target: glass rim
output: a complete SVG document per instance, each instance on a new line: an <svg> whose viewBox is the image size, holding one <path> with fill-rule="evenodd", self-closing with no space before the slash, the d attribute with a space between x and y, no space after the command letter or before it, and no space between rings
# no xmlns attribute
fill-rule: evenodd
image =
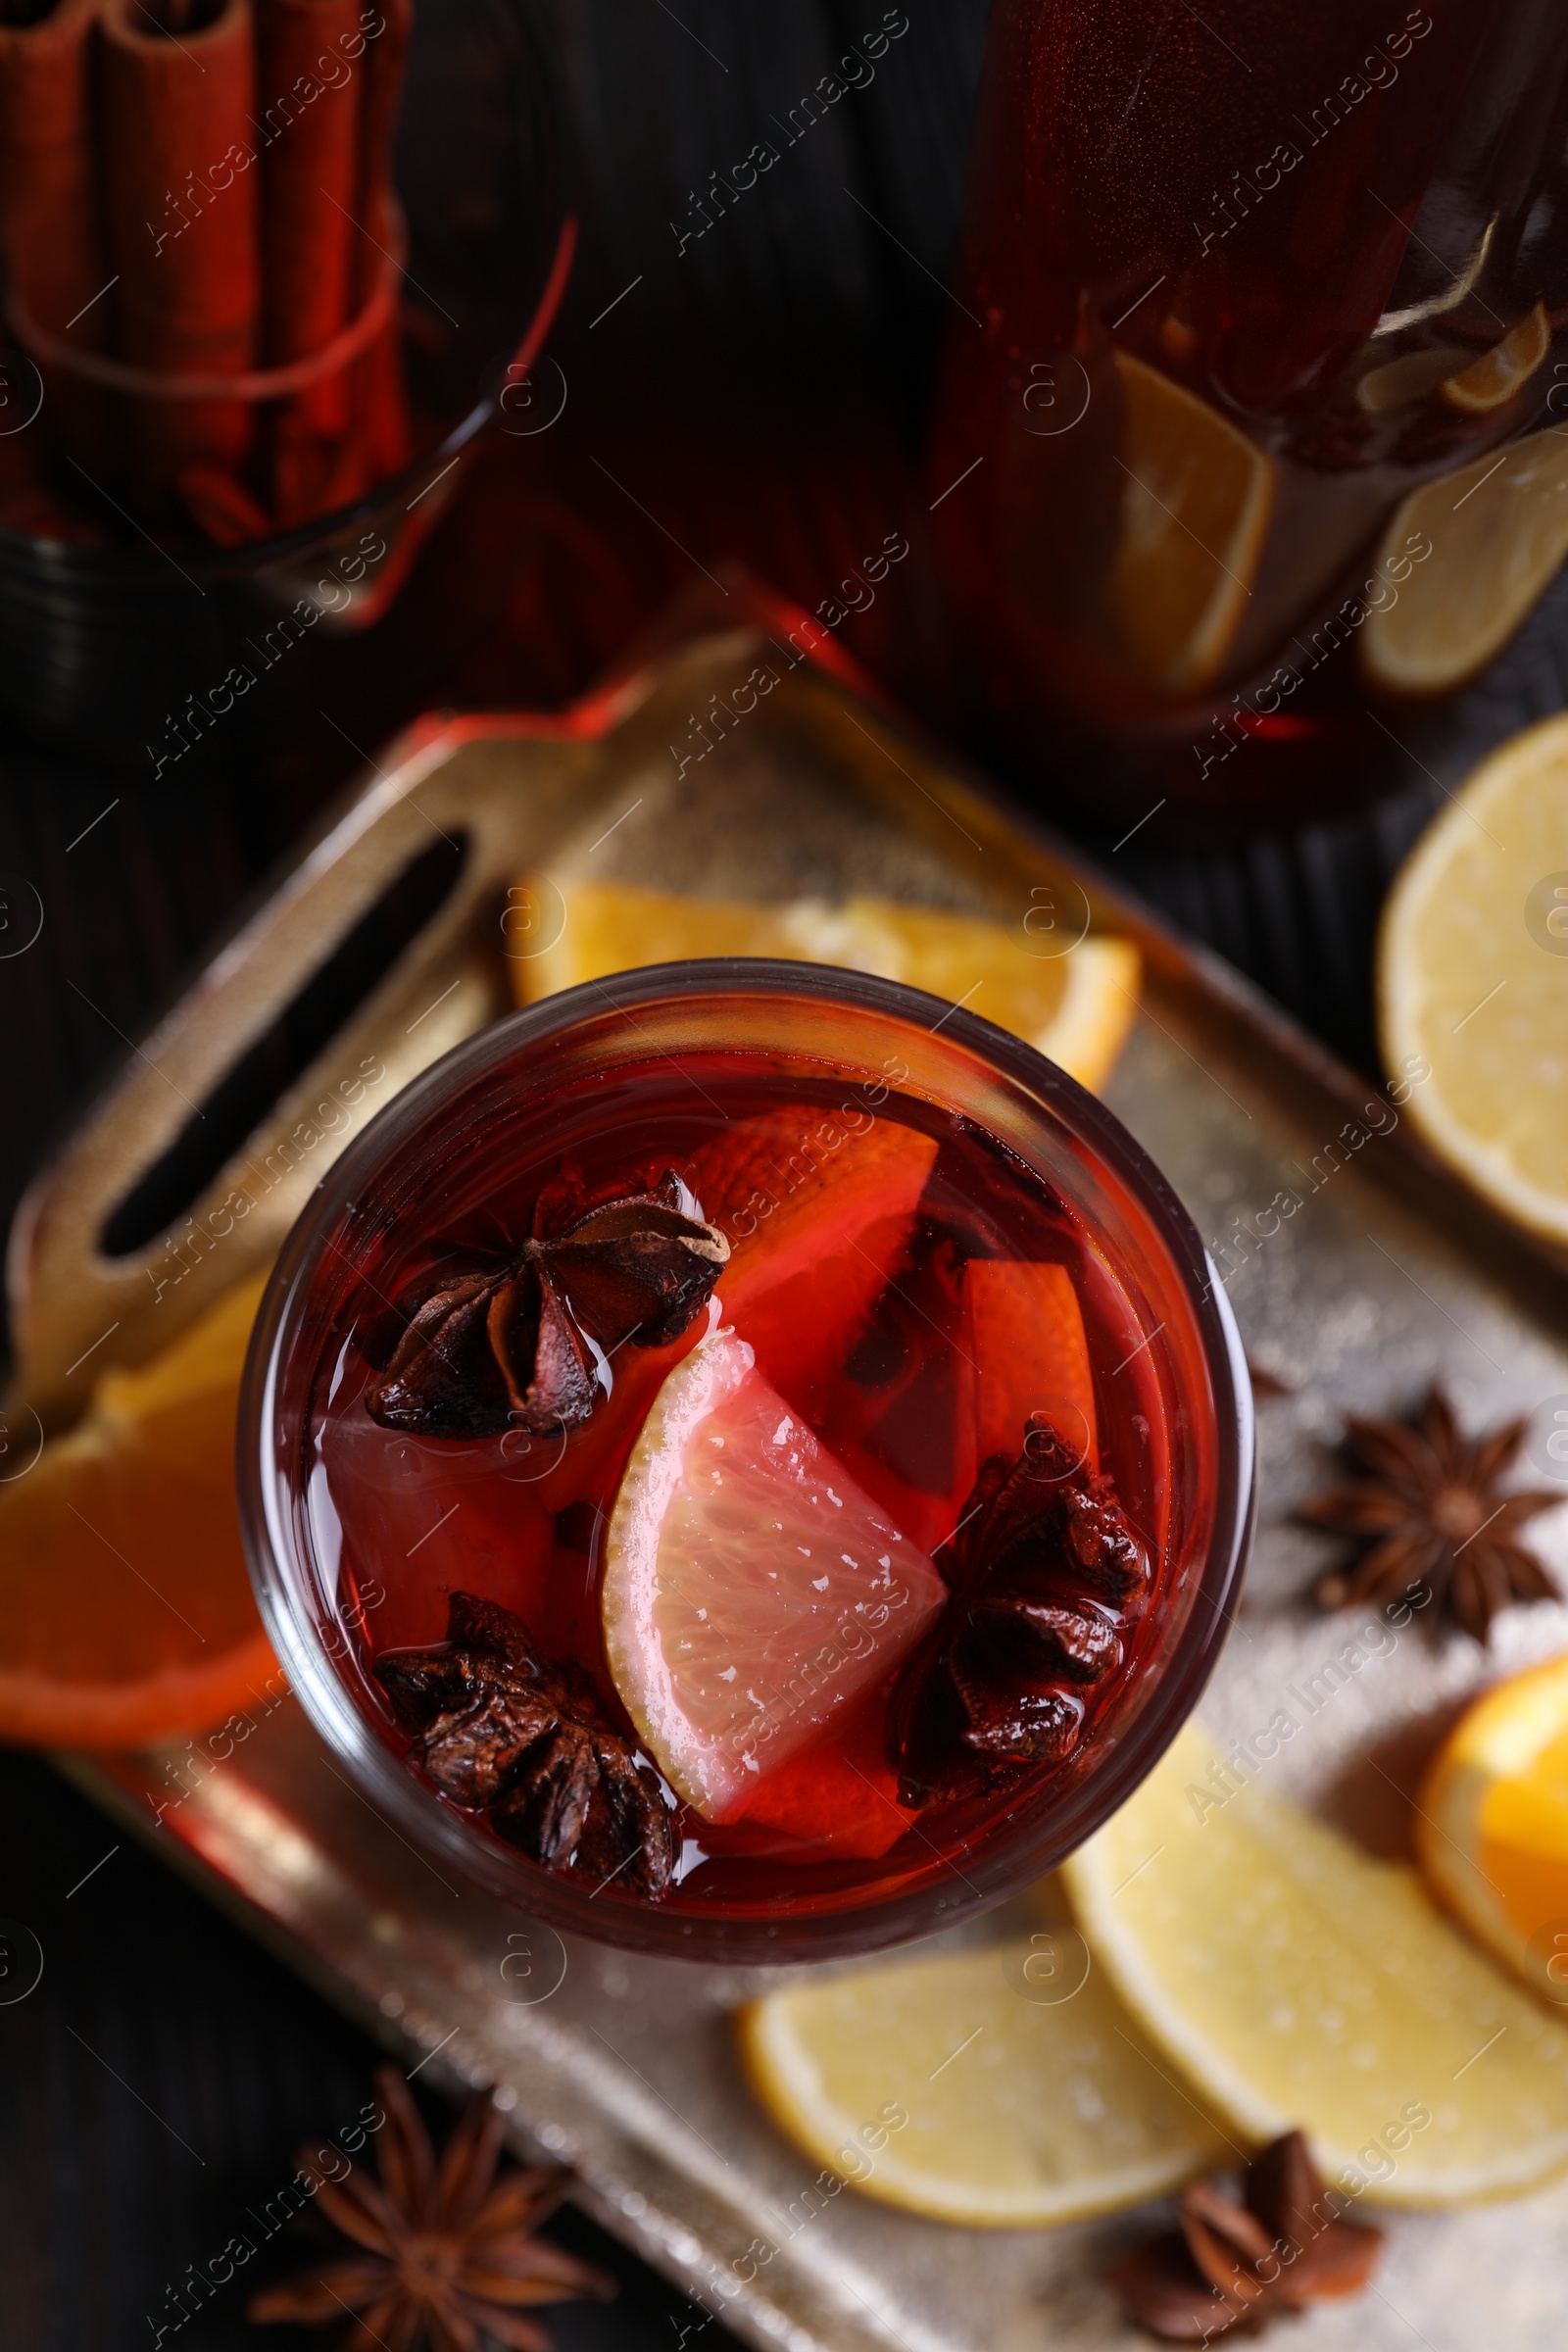
<svg viewBox="0 0 1568 2352"><path fill-rule="evenodd" d="M555 1929L638 1951L730 1965L801 1963L867 1954L935 1933L991 1909L1052 1871L1108 1818L1149 1774L1191 1714L1224 1644L1247 1565L1256 1508L1253 1402L1244 1349L1228 1299L1193 1221L1160 1169L1104 1103L1031 1046L968 1010L903 983L841 967L764 958L719 957L647 966L563 991L482 1027L410 1081L343 1149L301 1212L274 1264L255 1321L241 1389L236 1432L239 1515L246 1559L265 1628L307 1718L397 1835L444 1860L507 1905ZM1192 1583L1189 1610L1149 1700L1095 1772L1086 1774L1047 1806L1033 1835L1019 1831L964 1866L958 1891L933 1903L933 1881L785 1917L705 1915L648 1902L592 1908L594 1895L483 1836L415 1777L371 1726L335 1671L286 1565L291 1549L278 1523L273 1439L282 1344L315 1276L330 1223L458 1088L583 1022L654 1004L734 995L819 1000L942 1033L1034 1099L1123 1184L1157 1231L1189 1304L1211 1385L1215 1466L1212 1528ZM624 1060L641 1058L630 1037Z"/></svg>

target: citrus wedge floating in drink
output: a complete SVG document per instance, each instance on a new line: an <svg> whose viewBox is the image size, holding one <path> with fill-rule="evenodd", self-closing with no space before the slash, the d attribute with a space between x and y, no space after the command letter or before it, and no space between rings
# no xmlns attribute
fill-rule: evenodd
<svg viewBox="0 0 1568 2352"><path fill-rule="evenodd" d="M193 1733L249 1703L274 1664L260 1625L242 1554L234 1488L235 1423L240 1376L265 1276L231 1291L164 1352L139 1370L103 1373L83 1420L0 1487L0 1739L61 1746L130 1747Z"/></svg>
<svg viewBox="0 0 1568 2352"><path fill-rule="evenodd" d="M1111 569L1110 596L1118 633L1140 679L1166 696L1198 695L1218 679L1247 611L1273 507L1273 470L1268 457L1216 409L1147 364L1119 350L1114 358L1122 401L1120 535Z"/></svg>
<svg viewBox="0 0 1568 2352"><path fill-rule="evenodd" d="M1568 2167L1568 2028L1494 1967L1435 1911L1413 1871L1371 1860L1336 1833L1233 1772L1200 1730L1190 1726L1138 1792L1063 1869L1076 1915L1095 1956L1160 2052L1236 2133L1260 2144L1297 2126L1306 2132L1323 2174L1335 2185L1392 2205L1444 2206L1519 2192Z"/></svg>
<svg viewBox="0 0 1568 2352"><path fill-rule="evenodd" d="M1433 1762L1420 1793L1415 1837L1423 1869L1439 1895L1479 1938L1568 2017L1568 1656L1508 1678L1483 1694L1463 1715Z"/></svg>
<svg viewBox="0 0 1568 2352"><path fill-rule="evenodd" d="M972 1258L964 1269L965 1352L973 1367L976 1424L975 1452L979 1461L998 1451L1015 1457L1024 1444L1028 1421L1033 1413L1047 1416L1076 1459L1098 1469L1098 1445L1094 1381L1081 1310L1068 1269L1058 1264Z"/></svg>
<svg viewBox="0 0 1568 2352"><path fill-rule="evenodd" d="M1549 428L1493 452L1409 493L1393 515L1370 570L1396 591L1368 612L1358 635L1358 657L1366 683L1379 692L1409 698L1437 697L1456 690L1495 657L1525 620L1568 555L1568 436Z"/></svg>
<svg viewBox="0 0 1568 2352"><path fill-rule="evenodd" d="M1398 874L1383 913L1376 968L1380 1041L1390 1075L1409 1084L1407 1114L1435 1150L1495 1206L1549 1242L1568 1244L1568 719L1557 717L1526 730L1485 760L1433 821Z"/></svg>
<svg viewBox="0 0 1568 2352"><path fill-rule="evenodd" d="M886 1691L873 1690L858 1701L832 1740L804 1747L767 1775L747 1803L743 1817L747 1824L779 1831L815 1848L818 1854L848 1859L874 1859L886 1854L917 1817L917 1810L898 1803L898 1775L887 1761L885 1749Z"/></svg>
<svg viewBox="0 0 1568 2352"><path fill-rule="evenodd" d="M1097 1967L1064 2001L1043 2002L1031 1996L1049 1986L1024 1974L1041 1953L1024 1940L1004 1947L913 1959L783 1987L744 2010L737 2019L741 2052L751 2084L776 2125L816 2164L885 2203L943 2221L983 2227L1043 2228L1156 2197L1233 2153L1195 2098L1183 2089Z"/></svg>
<svg viewBox="0 0 1568 2352"><path fill-rule="evenodd" d="M1488 414L1512 399L1544 362L1551 346L1551 328L1544 301L1540 303L1482 357L1444 380L1441 394L1449 405L1469 415Z"/></svg>
<svg viewBox="0 0 1568 2352"><path fill-rule="evenodd" d="M844 1361L889 1281L903 1263L938 1148L934 1137L873 1113L862 1095L814 1116L802 1107L734 1121L695 1152L690 1173L706 1210L731 1236L731 1255L717 1293L723 1318L751 1345L765 1374L813 1419L820 1402L821 1364Z"/></svg>
<svg viewBox="0 0 1568 2352"><path fill-rule="evenodd" d="M861 1692L884 1678L947 1594L938 1571L856 1484L757 1369L752 1349L727 1329L710 1335L668 1375L641 1433L616 1494L609 1528L602 1612L607 1656L617 1692L662 1771L686 1801L716 1822L735 1816L766 1774L827 1732Z"/></svg>
<svg viewBox="0 0 1568 2352"><path fill-rule="evenodd" d="M561 905L564 918L558 941L544 954L513 963L520 1003L638 966L694 957L740 956L809 961L870 971L950 1000L1028 1041L1091 1089L1108 1078L1135 1016L1141 964L1137 947L1120 937L1091 935L1058 956L1036 954L1042 936L982 917L858 896L836 905L818 899L764 903L697 898L558 877L522 887Z"/></svg>

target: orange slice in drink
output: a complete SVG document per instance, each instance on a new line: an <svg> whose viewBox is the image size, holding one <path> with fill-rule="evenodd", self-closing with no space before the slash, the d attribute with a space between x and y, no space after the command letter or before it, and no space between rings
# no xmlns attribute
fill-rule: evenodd
<svg viewBox="0 0 1568 2352"><path fill-rule="evenodd" d="M1068 1269L1056 1264L976 1259L965 1268L966 1352L974 1367L977 1458L982 1461L995 1452L1017 1456L1031 1413L1045 1414L1091 1472L1099 1466L1094 1383L1081 1310Z"/></svg>
<svg viewBox="0 0 1568 2352"><path fill-rule="evenodd" d="M1409 698L1439 696L1454 691L1489 663L1521 626L1568 555L1568 435L1548 427L1412 491L1390 521L1371 570L1396 591L1368 613L1358 637L1359 660L1366 682L1378 691Z"/></svg>
<svg viewBox="0 0 1568 2352"><path fill-rule="evenodd" d="M557 878L524 886L534 898L561 902L564 927L549 951L513 964L519 1001L526 1004L579 983L649 964L698 957L740 956L809 961L870 971L955 1002L1025 1040L1093 1090L1108 1078L1136 1014L1141 962L1137 947L1123 938L1093 934L1059 956L1037 956L1021 921L1011 927L980 916L857 896L838 904L807 899L776 903L693 898L624 885Z"/></svg>
<svg viewBox="0 0 1568 2352"><path fill-rule="evenodd" d="M255 1607L241 1547L234 1490L235 1418L241 1370L265 1276L229 1292L171 1348L139 1370L102 1374L84 1419L68 1435L48 1443L30 1469L0 1488L0 1739L51 1745L114 1748L149 1744L197 1731L248 1704L275 1665Z"/></svg>
<svg viewBox="0 0 1568 2352"><path fill-rule="evenodd" d="M1123 406L1120 465L1123 474L1120 537L1111 569L1110 602L1125 652L1141 679L1166 696L1186 698L1200 693L1218 679L1246 613L1272 509L1274 472L1266 455L1215 409L1149 365L1120 351L1115 360Z"/></svg>
<svg viewBox="0 0 1568 2352"><path fill-rule="evenodd" d="M730 1235L732 1256L717 1293L723 1315L751 1345L773 1383L790 1389L810 1363L842 1359L903 1255L937 1151L936 1140L851 1102L846 1109L808 1115L798 1106L734 1123L697 1152L689 1178L707 1215Z"/></svg>
<svg viewBox="0 0 1568 2352"><path fill-rule="evenodd" d="M1536 371L1550 350L1551 331L1544 302L1540 303L1485 355L1442 383L1442 397L1450 406L1468 414L1484 414L1506 404Z"/></svg>
<svg viewBox="0 0 1568 2352"><path fill-rule="evenodd" d="M1416 1812L1416 1842L1423 1870L1438 1893L1482 1941L1539 1991L1568 2014L1568 1657L1561 1657L1498 1683L1464 1713L1429 1770Z"/></svg>
<svg viewBox="0 0 1568 2352"><path fill-rule="evenodd" d="M683 1798L711 1820L739 1814L762 1778L847 1718L852 1702L886 1675L947 1594L938 1571L850 1477L757 1369L751 1348L726 1329L701 1342L666 1378L628 1463L611 1517L602 1605L607 1655L616 1690L653 1756Z"/></svg>
<svg viewBox="0 0 1568 2352"><path fill-rule="evenodd" d="M731 1256L717 1294L719 1311L752 1347L768 1378L808 1410L811 1366L842 1361L904 1252L937 1149L935 1140L852 1105L849 1114L783 1109L734 1121L700 1147L684 1172L707 1216L721 1225L731 1239ZM588 1496L623 1456L669 1368L703 1337L700 1323L666 1349L621 1348L614 1361L614 1387L585 1426L540 1446L540 1460L561 1457L527 1493L552 1511Z"/></svg>
<svg viewBox="0 0 1568 2352"><path fill-rule="evenodd" d="M840 1735L803 1749L762 1780L743 1816L748 1823L780 1831L816 1846L822 1853L843 1859L875 1859L887 1853L917 1815L897 1802L897 1776L884 1754L885 1692L873 1692L858 1706Z"/></svg>

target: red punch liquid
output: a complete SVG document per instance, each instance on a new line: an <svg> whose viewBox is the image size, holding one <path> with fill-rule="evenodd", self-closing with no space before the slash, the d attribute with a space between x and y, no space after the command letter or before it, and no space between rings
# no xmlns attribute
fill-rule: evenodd
<svg viewBox="0 0 1568 2352"><path fill-rule="evenodd" d="M1093 1751L1099 1714L1124 1697L1157 1630L1172 1462L1161 1378L1131 1292L1094 1235L1039 1176L975 1124L896 1090L896 1079L837 1081L756 1054L706 1051L601 1070L437 1152L403 1215L372 1236L346 1288L341 1263L325 1259L304 1461L313 1550L337 1576L338 1612L362 1675L361 1703L399 1753L407 1746L368 1667L384 1650L442 1642L453 1591L481 1593L522 1618L549 1656L580 1664L632 1739L607 1661L599 1609L608 1524L626 1462L662 1382L710 1327L734 1328L779 1395L910 1543L940 1563L986 1452L1019 1452L1029 1413L1044 1411L1090 1465L1110 1475L1128 1520L1155 1563L1154 1602L1129 1631L1125 1668L1092 1695L1080 1749L1058 1772L1076 1774ZM565 1161L578 1168L590 1194L627 1193L673 1167L733 1245L711 1305L681 1339L657 1351L622 1346L593 1419L572 1434L458 1440L411 1437L377 1426L365 1408L370 1321L453 1249L502 1257L527 1230L533 1200ZM719 1825L683 1806L680 1867L663 1906L783 1916L953 1860L1040 1788L910 1813L883 1754L883 1714L897 1667L837 1714L827 1732L762 1777L743 1815Z"/></svg>
<svg viewBox="0 0 1568 2352"><path fill-rule="evenodd" d="M1279 819L1323 811L1400 776L1398 753L1371 713L1356 642L1369 607L1427 585L1446 563L1441 531L1391 551L1384 534L1405 493L1561 411L1568 269L1562 171L1568 120L1568 15L1522 0L1471 0L1457 9L1349 0L1219 0L1199 10L1149 0L1000 0L994 13L964 247L930 474L950 596L995 733L1036 776L1071 777L1075 808L1113 823L1152 808ZM1518 362L1471 393L1445 388L1509 337Z"/></svg>

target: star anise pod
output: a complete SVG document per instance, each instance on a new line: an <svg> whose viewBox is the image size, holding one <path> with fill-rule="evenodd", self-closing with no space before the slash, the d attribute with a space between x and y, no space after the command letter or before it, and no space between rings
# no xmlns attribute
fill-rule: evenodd
<svg viewBox="0 0 1568 2352"><path fill-rule="evenodd" d="M1041 1766L1062 1762L1079 1743L1088 1694L1124 1661L1123 1628L1147 1600L1151 1572L1148 1554L1124 1518L1111 1479L1089 1474L1047 1420L1035 1416L1016 1461L998 1453L984 1462L950 1544L938 1550L952 1597L905 1670L888 1710L887 1753L900 1776L900 1801L909 1806L1002 1789Z"/></svg>
<svg viewBox="0 0 1568 2352"><path fill-rule="evenodd" d="M1249 2165L1241 2202L1208 2180L1192 2184L1178 2201L1178 2229L1151 2241L1109 2273L1109 2283L1121 2293L1132 2316L1152 2333L1170 2340L1203 2342L1232 2329L1254 2333L1270 2320L1318 2298L1347 2296L1364 2288L1379 2258L1383 2232L1335 2218L1301 2133L1295 2130L1274 2142Z"/></svg>
<svg viewBox="0 0 1568 2352"><path fill-rule="evenodd" d="M499 1266L436 1274L395 1302L402 1328L381 1380L366 1392L367 1409L381 1425L425 1436L475 1437L497 1434L514 1423L541 1435L581 1425L608 1387L607 1358L622 1343L658 1348L680 1336L707 1302L730 1251L725 1233L701 1219L699 1204L674 1171L666 1169L656 1188L586 1206L576 1178L565 1174L545 1188L534 1204L529 1238Z"/></svg>
<svg viewBox="0 0 1568 2352"><path fill-rule="evenodd" d="M337 2352L475 2352L483 2340L521 2352L553 2352L550 2334L522 2313L528 2308L573 2299L613 2297L614 2281L534 2231L562 2200L573 2178L568 2168L498 2169L505 2120L488 2092L472 2100L436 2159L427 2131L400 2073L386 2065L374 2077L384 2116L376 2145L378 2180L358 2164L336 2179L324 2175L315 2148L300 2151L300 2173L314 2184L314 2205L356 2248L250 2298L246 2315L254 2322L323 2326L350 2319Z"/></svg>
<svg viewBox="0 0 1568 2352"><path fill-rule="evenodd" d="M1351 1418L1346 1424L1344 1446L1350 1458L1370 1475L1311 1497L1298 1506L1296 1516L1332 1533L1370 1539L1370 1546L1348 1572L1332 1571L1315 1586L1316 1597L1327 1609L1367 1601L1386 1604L1424 1585L1473 1638L1486 1642L1494 1616L1515 1600L1558 1598L1557 1591L1534 1552L1514 1540L1513 1529L1565 1497L1549 1491L1499 1492L1496 1484L1518 1455L1529 1418L1509 1422L1473 1441L1463 1434L1444 1390L1434 1385L1413 1421Z"/></svg>
<svg viewBox="0 0 1568 2352"><path fill-rule="evenodd" d="M371 1667L402 1728L415 1734L408 1759L457 1805L485 1812L497 1833L549 1870L577 1869L598 1884L613 1879L644 1897L657 1898L667 1885L674 1858L671 1819L656 1776L614 1728L588 1674L573 1662L546 1660L525 1624L498 1603L462 1592L451 1594L446 1642L431 1648L388 1650Z"/></svg>

